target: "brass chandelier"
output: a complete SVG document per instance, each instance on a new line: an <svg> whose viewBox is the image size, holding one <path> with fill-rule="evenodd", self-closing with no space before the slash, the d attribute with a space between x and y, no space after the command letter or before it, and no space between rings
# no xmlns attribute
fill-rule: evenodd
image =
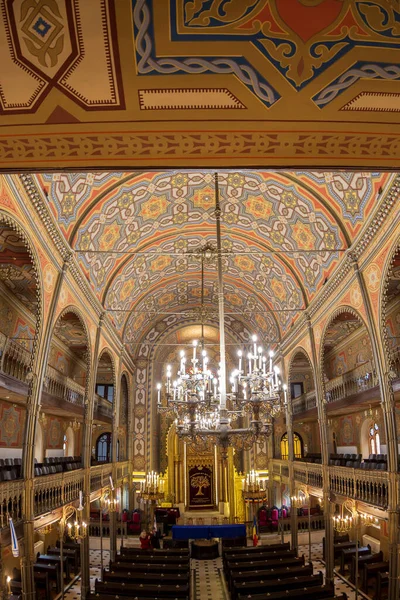
<svg viewBox="0 0 400 600"><path fill-rule="evenodd" d="M226 455L229 446L233 446L237 449L250 449L255 442L264 442L265 436L272 434L272 419L280 413L283 394L286 402L286 386L282 386L278 367L272 365L273 352L269 350L269 359L268 363L262 347L257 347L257 338L253 335L253 345L247 356L246 366L242 360L243 352L239 351L239 367L231 376L231 392L227 394L226 383L226 366L224 300L222 273L221 212L219 198L218 174L215 174L215 208L217 243L216 249L209 244L200 249L202 269L201 314L202 337L200 345L196 339L192 344L193 353L189 359L182 350L179 357L179 369L174 377L171 365L167 365L165 384L157 383L157 404L159 413L174 417L178 436L199 449L210 444L219 446ZM204 347L204 306L204 261L216 254L217 258L218 290L218 313L220 340L220 360L218 372L213 372L210 366L210 360ZM240 418L248 426L238 427Z"/></svg>

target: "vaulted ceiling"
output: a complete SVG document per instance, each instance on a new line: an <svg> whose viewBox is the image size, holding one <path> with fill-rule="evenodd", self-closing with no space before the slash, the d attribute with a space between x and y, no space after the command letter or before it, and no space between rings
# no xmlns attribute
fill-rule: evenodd
<svg viewBox="0 0 400 600"><path fill-rule="evenodd" d="M65 238L75 252L83 272L125 343L133 349L154 326L160 334L174 316L174 325L199 321L201 310L201 264L199 249L206 244L216 246L215 197L215 172L206 170L100 173L42 173L34 176L38 189L48 204ZM387 172L257 171L218 170L218 178L222 216L223 269L225 310L232 329L258 331L270 342L279 341L329 278L389 187L393 176ZM217 323L217 277L215 260L204 264L204 317L208 323Z"/></svg>
<svg viewBox="0 0 400 600"><path fill-rule="evenodd" d="M400 56L400 13L398 0L195 0L71 0L43 1L5 0L0 22L0 65L0 167L16 169L53 168L136 168L209 166L353 166L378 165L382 168L399 166Z"/></svg>

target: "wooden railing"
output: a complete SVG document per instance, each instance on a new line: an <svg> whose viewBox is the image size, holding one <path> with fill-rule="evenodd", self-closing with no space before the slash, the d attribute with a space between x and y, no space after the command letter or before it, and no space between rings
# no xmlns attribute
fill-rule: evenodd
<svg viewBox="0 0 400 600"><path fill-rule="evenodd" d="M110 484L109 478L112 473L112 463L106 463L101 465L96 465L91 467L90 484L90 491L92 492L102 488Z"/></svg>
<svg viewBox="0 0 400 600"><path fill-rule="evenodd" d="M82 468L78 470L37 477L34 480L34 512L36 516L58 508L63 505L79 499L79 491L83 489L83 480L84 472ZM24 480L19 479L0 483L0 528L7 527L10 516L15 524L22 520L22 496L24 489ZM91 467L91 493L109 485L109 477L112 473L112 463ZM123 479L129 475L129 462L118 463L116 485L120 485Z"/></svg>
<svg viewBox="0 0 400 600"><path fill-rule="evenodd" d="M388 503L388 473L385 471L376 471L335 466L330 468L330 489L335 493L353 498L371 504L385 508Z"/></svg>
<svg viewBox="0 0 400 600"><path fill-rule="evenodd" d="M308 531L310 525L311 531L316 530L321 530L325 528L324 516L322 514L318 515L311 515L309 520L307 516L297 516L297 527L299 532ZM283 519L279 519L278 524L278 532L282 531L287 532L291 530L291 521L290 517Z"/></svg>
<svg viewBox="0 0 400 600"><path fill-rule="evenodd" d="M34 508L36 516L59 507L78 498L79 496L79 491L83 489L83 469L79 469L70 472L60 473L34 478Z"/></svg>
<svg viewBox="0 0 400 600"><path fill-rule="evenodd" d="M316 391L312 390L307 393L303 394L300 396L292 400L293 413L294 415L299 414L316 407Z"/></svg>
<svg viewBox="0 0 400 600"><path fill-rule="evenodd" d="M102 415L106 417L108 417L112 419L113 413L113 403L97 394L95 394L94 403L94 412L96 413L97 412Z"/></svg>
<svg viewBox="0 0 400 600"><path fill-rule="evenodd" d="M0 371L7 375L14 377L22 382L26 382L26 378L31 360L31 352L16 341L0 332Z"/></svg>
<svg viewBox="0 0 400 600"><path fill-rule="evenodd" d="M45 388L48 393L64 400L67 402L81 406L84 404L85 388L70 378L61 373L52 366L48 365L46 373L45 384Z"/></svg>
<svg viewBox="0 0 400 600"><path fill-rule="evenodd" d="M272 462L272 473L275 475L279 475L284 477L288 477L289 475L289 470L288 461L284 460L274 459Z"/></svg>
<svg viewBox="0 0 400 600"><path fill-rule="evenodd" d="M296 481L300 482L313 487L322 488L322 465L313 463L300 462L294 461L294 477Z"/></svg>
<svg viewBox="0 0 400 600"><path fill-rule="evenodd" d="M335 378L330 380L325 383L325 392L326 402L329 403L334 402L365 391L378 385L378 382L374 365L373 365L372 361L368 361L363 364Z"/></svg>
<svg viewBox="0 0 400 600"><path fill-rule="evenodd" d="M345 496L384 508L388 505L388 473L384 471L357 469L353 469L349 467L329 466L328 469L330 490L339 495ZM312 463L294 461L293 465L294 477L295 481L302 484L321 489L323 485L323 465ZM270 472L274 475L288 476L288 466L286 467L287 471L283 471L283 463L288 462L274 459L270 463ZM400 472L398 475L398 485L400 491Z"/></svg>

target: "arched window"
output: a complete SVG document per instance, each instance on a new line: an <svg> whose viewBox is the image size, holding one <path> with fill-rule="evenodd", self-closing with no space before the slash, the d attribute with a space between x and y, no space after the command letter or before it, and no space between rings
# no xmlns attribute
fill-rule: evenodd
<svg viewBox="0 0 400 600"><path fill-rule="evenodd" d="M295 431L293 435L294 449L294 458L303 458L303 443L301 438ZM288 437L286 432L281 439L281 460L288 460L289 452L288 441Z"/></svg>
<svg viewBox="0 0 400 600"><path fill-rule="evenodd" d="M377 423L372 423L369 432L369 439L370 453L373 454L380 454L380 440L379 427Z"/></svg>
<svg viewBox="0 0 400 600"><path fill-rule="evenodd" d="M96 446L96 460L100 462L110 462L111 458L111 433L108 432L103 434L98 438Z"/></svg>

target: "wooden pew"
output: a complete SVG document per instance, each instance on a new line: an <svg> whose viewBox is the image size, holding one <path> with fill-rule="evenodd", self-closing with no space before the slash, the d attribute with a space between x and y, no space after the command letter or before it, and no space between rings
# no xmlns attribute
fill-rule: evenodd
<svg viewBox="0 0 400 600"><path fill-rule="evenodd" d="M67 559L72 567L75 575L77 575L79 571L79 566L80 562L79 560L80 556L80 552L75 548L73 549L63 548L63 554ZM61 550L56 547L51 547L49 546L47 550L47 555L51 555L60 556Z"/></svg>
<svg viewBox="0 0 400 600"><path fill-rule="evenodd" d="M244 546L232 548L227 548L223 550L223 556L228 555L232 553L236 554L245 553L254 553L254 554L266 552L270 552L282 550L287 551L285 550L290 550L290 542L284 543L267 545L267 544L254 547L250 547Z"/></svg>
<svg viewBox="0 0 400 600"><path fill-rule="evenodd" d="M165 573L177 573L188 572L189 568L186 562L184 566L178 563L168 564L164 564L158 563L154 564L150 564L136 563L115 561L110 563L109 567L110 571L118 571L127 573L132 572L141 571L157 573L159 573L161 569Z"/></svg>
<svg viewBox="0 0 400 600"><path fill-rule="evenodd" d="M341 551L339 572L343 574L345 573L346 565L350 563L352 557L358 555L359 557L367 555L370 556L371 554L371 548L368 544L368 546L360 547L357 549L356 547L352 548L348 548Z"/></svg>
<svg viewBox="0 0 400 600"><path fill-rule="evenodd" d="M142 549L130 547L123 547L119 549L122 556L140 555L155 556L166 556L164 557L177 556L182 558L184 557L188 557L190 553L188 548L178 548L156 549L142 550Z"/></svg>
<svg viewBox="0 0 400 600"><path fill-rule="evenodd" d="M371 579L373 580L377 579L379 573L388 571L389 567L389 563L386 561L380 561L382 562L377 562L370 564L366 564L363 569L361 581L361 590L368 594L368 589Z"/></svg>
<svg viewBox="0 0 400 600"><path fill-rule="evenodd" d="M253 552L241 551L243 552L235 552L235 550L230 550L223 553L223 563L234 560L240 560L243 558L257 560L261 560L265 558L273 557L278 558L288 558L296 556L296 550L277 550Z"/></svg>
<svg viewBox="0 0 400 600"><path fill-rule="evenodd" d="M117 594L108 594L92 593L87 597L91 600L120 600L120 596ZM152 600L190 600L188 596L182 596L180 595L175 597L159 595L155 595L157 596L152 597ZM131 597L135 600L149 600L149 596L144 596L139 593ZM9 600L13 600L11 597Z"/></svg>
<svg viewBox="0 0 400 600"><path fill-rule="evenodd" d="M334 599L334 586L331 584L329 585L306 587L300 590L296 589L272 593L268 595L268 600L279 600L289 598L297 598L301 600L305 598L314 600L325 599ZM266 600L266 594L239 594L238 599L236 600ZM347 597L342 600L347 600Z"/></svg>
<svg viewBox="0 0 400 600"><path fill-rule="evenodd" d="M147 584L140 587L136 584L127 583L105 582L99 582L96 578L95 583L95 592L101 594L125 596L136 598L139 592L140 596L154 599L158 595L170 598L179 598L189 596L190 590L189 584L176 584L172 585L162 584Z"/></svg>
<svg viewBox="0 0 400 600"><path fill-rule="evenodd" d="M310 562L308 565L300 566L296 566L274 569L265 569L247 570L243 571L239 570L234 570L230 571L229 584L229 588L233 588L235 583L240 583L243 581L255 581L286 577L308 576L313 574L313 566Z"/></svg>
<svg viewBox="0 0 400 600"><path fill-rule="evenodd" d="M301 566L305 564L304 555L300 558L294 557L285 559L257 560L241 562L242 561L234 561L226 563L226 572L228 573L233 570L241 570L242 572L248 570L272 568L282 568L288 566Z"/></svg>
<svg viewBox="0 0 400 600"><path fill-rule="evenodd" d="M378 573L377 582L377 586L375 599L378 600L382 600L387 597L388 593L389 580L389 576L388 572L380 572Z"/></svg>
<svg viewBox="0 0 400 600"><path fill-rule="evenodd" d="M61 566L61 557L54 555L50 555L44 554L46 555L37 555L37 563L41 563L51 565L57 565L60 570ZM70 574L69 563L66 557L63 557L63 567L67 581L70 579Z"/></svg>
<svg viewBox="0 0 400 600"><path fill-rule="evenodd" d="M273 579L245 582L234 585L231 591L231 596L232 600L237 600L239 595L248 597L254 594L270 594L277 592L297 589L301 592L304 588L319 587L323 585L323 575L321 571L316 574L302 577L286 577Z"/></svg>
<svg viewBox="0 0 400 600"><path fill-rule="evenodd" d="M61 575L59 565L51 564L36 563L33 565L34 573L39 572L43 573L47 573L49 581L54 581L57 593L61 592Z"/></svg>
<svg viewBox="0 0 400 600"><path fill-rule="evenodd" d="M190 557L184 557L163 556L145 555L138 555L132 556L122 555L117 555L117 560L120 562L130 562L140 564L138 563L147 564L171 564L190 565Z"/></svg>
<svg viewBox="0 0 400 600"><path fill-rule="evenodd" d="M103 570L103 581L117 582L121 583L122 582L136 583L140 584L153 583L156 581L171 585L175 583L185 584L189 583L190 572L189 570L185 573L170 573L158 572L157 576L152 572L132 572L128 574L124 571L109 571Z"/></svg>
<svg viewBox="0 0 400 600"><path fill-rule="evenodd" d="M382 551L378 552L379 553L369 555L365 555L358 558L358 566L360 576L364 565L375 562L379 562L383 560L383 555ZM355 555L351 557L350 572L350 576L349 578L350 582L355 583L356 559Z"/></svg>

